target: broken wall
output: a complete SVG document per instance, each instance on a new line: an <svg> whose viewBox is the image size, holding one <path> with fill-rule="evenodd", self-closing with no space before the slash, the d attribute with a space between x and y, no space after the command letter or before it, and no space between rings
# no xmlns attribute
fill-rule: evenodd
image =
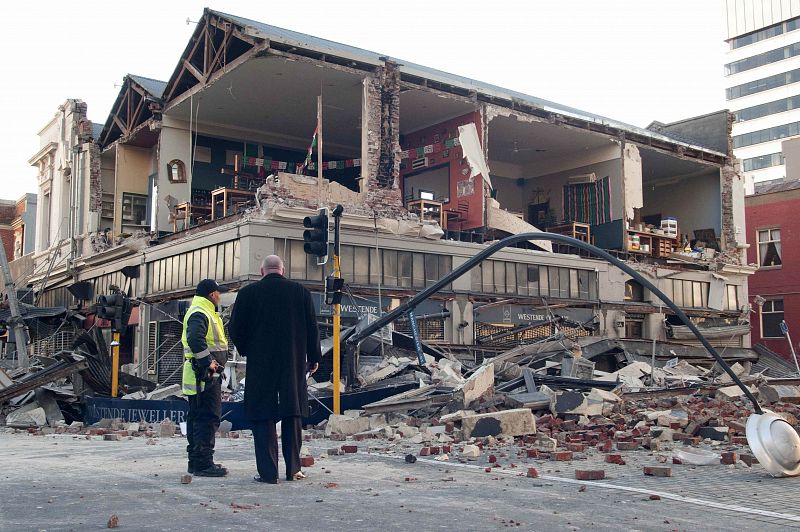
<svg viewBox="0 0 800 532"><path fill-rule="evenodd" d="M116 150L117 154L116 165L114 224L114 233L118 234L125 231L125 227L132 225L141 225L144 220L134 219L126 219L129 215L123 213L123 193L129 193L143 195L148 195L148 179L152 169L152 157L150 149L118 144Z"/></svg>
<svg viewBox="0 0 800 532"><path fill-rule="evenodd" d="M670 216L677 218L679 233L689 235L690 240L694 239L694 230L713 228L716 235L720 237L721 221L722 215L720 197L720 181L719 172L715 167L704 174L687 177L677 182L667 181L663 183L655 182L645 187L644 194L644 206L641 211L642 216L660 215L662 218Z"/></svg>
<svg viewBox="0 0 800 532"><path fill-rule="evenodd" d="M362 175L361 190L365 195L365 204L381 216L391 216L402 210L403 204L399 183L400 167L400 144L399 140L400 126L400 74L396 64L386 60L383 67L378 67L375 73L364 77L364 88L362 122Z"/></svg>
<svg viewBox="0 0 800 532"><path fill-rule="evenodd" d="M158 196L154 213L150 214L155 220L155 229L159 231L172 231L172 226L169 222L169 209L165 199L171 195L178 203L190 200L193 176L192 175L191 136L184 123L175 120L165 115L163 119L158 148L157 169ZM168 163L175 159L183 161L187 178L185 183L174 183L170 181L168 174Z"/></svg>
<svg viewBox="0 0 800 532"><path fill-rule="evenodd" d="M469 229L484 226L483 199L483 180L480 175L470 179L470 168L463 156L463 149L459 146L448 148L444 144L447 139L458 139L459 133L458 127L473 122L480 135L482 130L480 113L474 112L407 134L403 134L403 150L411 149L434 145L433 151L420 157L413 156L403 160L400 172L404 198L411 193L406 188L404 177L437 167L447 167L449 176L449 201L442 206L451 210L458 210L460 204L466 211L465 221L461 223L461 229ZM419 168L412 168L413 160L427 158L427 163ZM414 186L420 186L419 180L414 180Z"/></svg>

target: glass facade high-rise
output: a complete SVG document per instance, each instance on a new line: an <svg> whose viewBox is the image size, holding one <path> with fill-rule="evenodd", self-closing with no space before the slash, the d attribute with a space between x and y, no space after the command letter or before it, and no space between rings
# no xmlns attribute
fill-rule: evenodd
<svg viewBox="0 0 800 532"><path fill-rule="evenodd" d="M787 178L782 149L784 139L800 136L800 18L800 0L725 0L728 51L725 60L726 96L728 108L734 113L733 138L734 155L742 161L742 168L748 182L752 183Z"/></svg>

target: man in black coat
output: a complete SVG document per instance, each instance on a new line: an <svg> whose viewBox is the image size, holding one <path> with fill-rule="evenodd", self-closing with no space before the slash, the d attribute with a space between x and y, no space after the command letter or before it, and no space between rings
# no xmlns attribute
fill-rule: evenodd
<svg viewBox="0 0 800 532"><path fill-rule="evenodd" d="M240 354L248 358L244 402L245 414L251 423L254 439L257 468L259 475L254 479L261 482L278 483L278 451L276 423L281 420L281 440L287 480L297 480L305 477L300 470L300 449L302 442L302 418L309 415L306 372L315 373L321 357L318 329L311 293L300 284L285 278L283 261L277 256L271 255L264 259L261 269L262 279L245 287L238 293L229 325L230 335Z"/></svg>

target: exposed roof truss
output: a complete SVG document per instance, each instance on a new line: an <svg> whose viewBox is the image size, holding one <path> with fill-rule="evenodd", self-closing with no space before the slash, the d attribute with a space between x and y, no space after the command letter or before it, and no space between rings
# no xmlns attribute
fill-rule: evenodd
<svg viewBox="0 0 800 532"><path fill-rule="evenodd" d="M104 147L118 139L129 137L137 127L156 114L160 114L162 106L160 95L154 95L138 82L134 76L128 75L124 80L121 90L100 135L99 142Z"/></svg>
<svg viewBox="0 0 800 532"><path fill-rule="evenodd" d="M255 47L262 40L245 34L244 28L218 16L210 10L206 10L168 83L164 93L164 101L169 101L199 84L207 84L213 74L223 69L230 63Z"/></svg>

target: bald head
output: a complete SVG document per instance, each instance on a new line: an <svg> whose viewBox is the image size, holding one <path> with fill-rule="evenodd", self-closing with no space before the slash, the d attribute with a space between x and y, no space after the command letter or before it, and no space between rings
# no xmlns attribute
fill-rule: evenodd
<svg viewBox="0 0 800 532"><path fill-rule="evenodd" d="M261 271L262 276L275 273L282 275L284 274L284 265L282 260L279 256L275 255L269 255L262 260Z"/></svg>

